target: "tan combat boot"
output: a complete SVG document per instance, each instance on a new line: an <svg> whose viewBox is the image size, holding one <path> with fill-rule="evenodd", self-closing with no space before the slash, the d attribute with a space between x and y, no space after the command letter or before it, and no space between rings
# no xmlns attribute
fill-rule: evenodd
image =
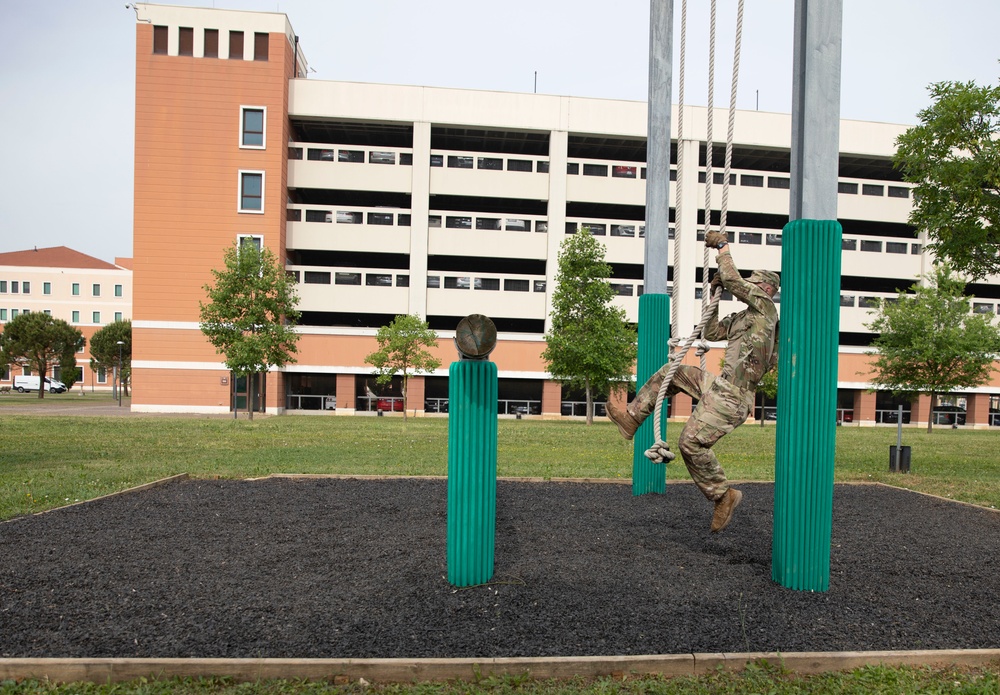
<svg viewBox="0 0 1000 695"><path fill-rule="evenodd" d="M715 533L720 532L729 524L736 508L740 504L742 497L742 493L738 490L734 488L729 488L724 495L715 502L715 506L713 518L711 526L711 532Z"/></svg>
<svg viewBox="0 0 1000 695"><path fill-rule="evenodd" d="M619 431L624 438L628 440L632 439L637 429L641 423L630 414L627 409L619 408L613 401L608 401L606 405L606 412L609 419L618 426Z"/></svg>

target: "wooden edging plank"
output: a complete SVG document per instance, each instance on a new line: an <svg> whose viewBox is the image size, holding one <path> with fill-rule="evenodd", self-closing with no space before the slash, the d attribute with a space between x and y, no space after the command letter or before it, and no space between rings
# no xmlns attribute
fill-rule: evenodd
<svg viewBox="0 0 1000 695"><path fill-rule="evenodd" d="M742 670L750 664L764 661L795 673L806 674L848 670L871 665L901 666L954 665L972 667L1000 663L1000 649L972 649L968 650L943 650L848 652L748 653L702 653L670 655L455 659L221 659L152 658L146 659L12 658L0 659L0 680L44 680L57 683L80 682L106 683L131 681L142 678L200 678L225 677L241 682L275 679L321 680L342 683L364 679L370 682L409 682L471 680L484 676L527 675L535 679L639 675L697 675L719 670Z"/></svg>

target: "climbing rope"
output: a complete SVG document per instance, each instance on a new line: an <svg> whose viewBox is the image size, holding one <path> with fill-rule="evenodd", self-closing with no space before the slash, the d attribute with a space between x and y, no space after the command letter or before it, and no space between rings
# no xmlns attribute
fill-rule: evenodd
<svg viewBox="0 0 1000 695"><path fill-rule="evenodd" d="M654 414L654 443L644 454L654 463L665 463L675 458L664 440L661 416L663 401L676 372L690 348L696 345L702 371L706 369L706 354L709 348L703 336L704 328L716 310L722 294L721 286L711 296L702 289L702 317L693 332L683 342L674 337L668 342L671 347L670 366L658 391ZM744 0L738 0L732 79L725 156L719 232L726 234L730 179L744 6ZM707 116L705 199L704 232L710 231L711 217L711 189L714 184L712 169L713 151L714 73L716 23L716 0L711 0L709 81ZM683 118L686 41L686 21L687 1L682 0L682 11L679 72L678 127L678 172L683 172ZM682 175L678 175L676 185L674 263L675 273L680 264L679 236L681 227ZM709 254L707 245L704 249L702 283L704 288L708 282ZM673 301L672 326L677 330L677 301ZM680 345L680 351L675 354L673 349Z"/></svg>

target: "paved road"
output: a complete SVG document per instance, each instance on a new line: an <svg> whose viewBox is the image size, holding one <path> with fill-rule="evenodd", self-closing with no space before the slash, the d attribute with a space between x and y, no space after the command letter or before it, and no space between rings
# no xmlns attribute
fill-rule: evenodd
<svg viewBox="0 0 1000 695"><path fill-rule="evenodd" d="M90 398L86 396L70 399L65 396L59 397L47 396L43 399L38 399L36 394L19 394L14 393L0 395L0 415L13 413L39 415L110 416L131 416L130 399L124 399L120 408L116 401L110 403L106 397Z"/></svg>

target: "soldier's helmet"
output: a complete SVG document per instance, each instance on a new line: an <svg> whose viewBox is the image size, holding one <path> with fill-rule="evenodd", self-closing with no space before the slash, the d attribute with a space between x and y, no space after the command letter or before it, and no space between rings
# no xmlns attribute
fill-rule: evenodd
<svg viewBox="0 0 1000 695"><path fill-rule="evenodd" d="M771 285L777 291L780 287L780 279L778 273L766 270L758 269L753 271L748 279L749 282L754 283L766 283Z"/></svg>

